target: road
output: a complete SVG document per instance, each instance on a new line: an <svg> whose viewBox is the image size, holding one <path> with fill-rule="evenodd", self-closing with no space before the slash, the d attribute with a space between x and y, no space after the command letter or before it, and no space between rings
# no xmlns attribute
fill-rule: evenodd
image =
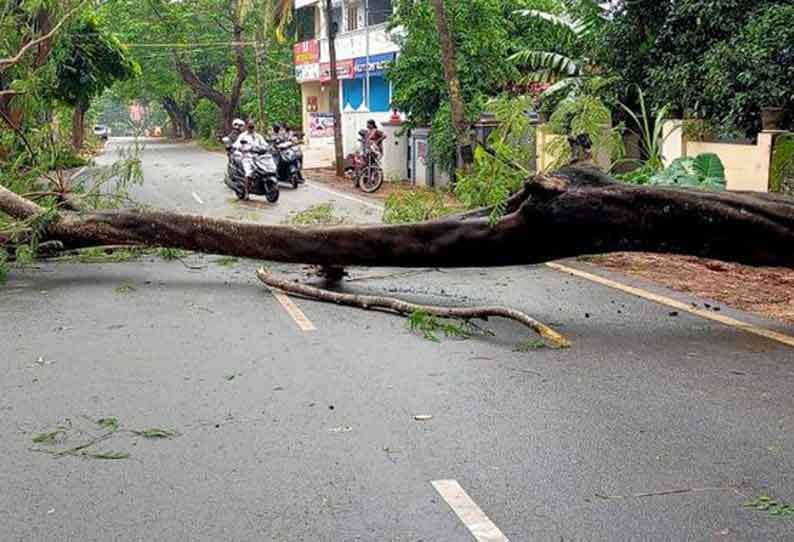
<svg viewBox="0 0 794 542"><path fill-rule="evenodd" d="M153 256L127 263L48 263L14 275L0 291L0 372L0 462L0 541L362 541L393 542L544 541L791 541L794 521L741 505L763 494L794 503L794 349L781 343L543 266L482 270L354 270L345 290L389 293L421 301L454 304L506 303L526 311L574 341L569 350L516 348L533 338L512 322L489 321L493 336L428 341L408 329L404 318L293 299L292 303L315 329L306 332L282 303L253 278L257 262L231 262L207 256L169 263ZM150 204L274 223L317 202L334 200L338 211L354 221L378 220L376 208L311 186L283 193L280 204L241 206L218 184L225 157L183 145L150 143L143 156L147 180L133 195ZM34 448L61 449L90 440L91 421L116 416L122 430L90 449L130 453L127 459L110 460L33 452ZM173 428L177 438L153 441L125 431L145 428ZM791 329L722 307L719 313L792 335ZM67 443L33 444L34 436L66 427ZM694 301L633 280L630 284L687 302ZM566 264L613 279L626 280L572 261ZM300 277L301 268L273 264L274 270Z"/></svg>

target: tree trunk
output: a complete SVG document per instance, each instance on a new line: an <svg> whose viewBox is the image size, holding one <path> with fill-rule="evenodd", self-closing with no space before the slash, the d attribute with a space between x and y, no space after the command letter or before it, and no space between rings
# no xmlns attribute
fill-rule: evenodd
<svg viewBox="0 0 794 542"><path fill-rule="evenodd" d="M463 163L464 173L470 173L474 162L473 145L470 126L466 119L465 110L460 82L457 71L455 44L449 27L447 15L443 0L429 0L434 12L439 39L442 52L445 77L447 82L453 122L458 144L458 153Z"/></svg>
<svg viewBox="0 0 794 542"><path fill-rule="evenodd" d="M529 179L521 192L509 201L509 213L492 225L485 210L418 224L298 228L287 226L273 226L190 215L170 211L139 209L80 213L63 212L60 219L47 228L41 241L59 240L67 248L109 245L135 245L162 246L263 260L331 266L412 267L480 267L532 264L581 255L625 251L678 253L760 266L794 266L794 199L768 194L713 192L686 189L641 187L615 182L593 168L578 166ZM26 219L42 211L38 206L0 187L0 209L17 219Z"/></svg>
<svg viewBox="0 0 794 542"><path fill-rule="evenodd" d="M81 104L77 104L74 109L72 121L72 145L75 151L79 151L82 149L84 141L84 132L85 110L84 106Z"/></svg>
<svg viewBox="0 0 794 542"><path fill-rule="evenodd" d="M235 81L228 96L217 90L211 85L203 81L186 62L177 56L176 61L177 69L183 81L189 86L196 97L209 99L220 108L223 116L224 132L229 133L232 129L232 124L239 111L242 88L248 74L245 60L244 41L244 28L241 21L241 13L238 0L230 0L229 7L229 14L233 24L233 46L237 71ZM192 127L189 131L192 136Z"/></svg>
<svg viewBox="0 0 794 542"><path fill-rule="evenodd" d="M342 137L342 123L340 107L339 88L339 84L337 71L336 48L335 43L336 33L333 27L333 19L332 0L325 0L325 9L327 29L327 33L329 44L330 75L331 77L329 93L329 98L331 110L334 120L334 138L336 175L341 178L344 174L344 155Z"/></svg>

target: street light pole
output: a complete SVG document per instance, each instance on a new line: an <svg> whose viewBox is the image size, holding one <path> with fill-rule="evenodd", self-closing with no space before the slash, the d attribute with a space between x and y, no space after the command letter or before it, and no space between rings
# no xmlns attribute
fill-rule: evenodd
<svg viewBox="0 0 794 542"><path fill-rule="evenodd" d="M364 8L365 14L365 25L366 47L365 79L365 102L367 110L370 111L371 106L370 95L370 27L369 0L365 0Z"/></svg>

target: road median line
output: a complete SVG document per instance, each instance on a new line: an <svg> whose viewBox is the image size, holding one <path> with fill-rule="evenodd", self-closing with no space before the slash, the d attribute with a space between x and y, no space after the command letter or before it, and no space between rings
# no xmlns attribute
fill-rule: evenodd
<svg viewBox="0 0 794 542"><path fill-rule="evenodd" d="M680 311L685 312L710 320L762 337L781 343L790 347L794 347L794 337L789 335L751 324L731 317L694 307L688 304L635 287L602 277L598 275L566 266L558 263L548 262L546 266L561 272L585 279L598 284L622 291L644 299L674 308Z"/></svg>

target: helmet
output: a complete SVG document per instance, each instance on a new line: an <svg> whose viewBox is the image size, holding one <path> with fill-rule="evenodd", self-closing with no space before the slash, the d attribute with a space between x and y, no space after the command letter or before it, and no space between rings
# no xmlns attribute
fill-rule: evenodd
<svg viewBox="0 0 794 542"><path fill-rule="evenodd" d="M241 129L245 126L245 122L242 120L238 118L239 119L234 119L232 126L237 129Z"/></svg>

